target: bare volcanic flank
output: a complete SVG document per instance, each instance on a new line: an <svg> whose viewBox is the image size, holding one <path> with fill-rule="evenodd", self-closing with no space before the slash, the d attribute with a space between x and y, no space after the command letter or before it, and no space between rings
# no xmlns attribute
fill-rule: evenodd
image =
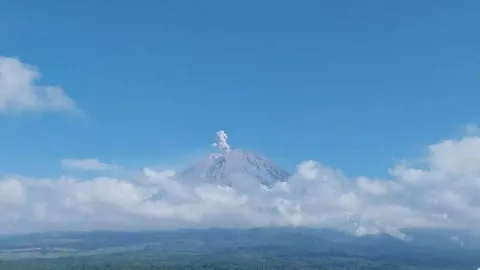
<svg viewBox="0 0 480 270"><path fill-rule="evenodd" d="M290 175L288 172L278 167L269 160L259 155L250 152L236 149L235 150L212 154L192 167L181 173L181 178L186 181L198 181L222 185L231 186L233 178L245 177L246 178L255 179L260 183L264 185L269 186L281 181L285 181Z"/></svg>

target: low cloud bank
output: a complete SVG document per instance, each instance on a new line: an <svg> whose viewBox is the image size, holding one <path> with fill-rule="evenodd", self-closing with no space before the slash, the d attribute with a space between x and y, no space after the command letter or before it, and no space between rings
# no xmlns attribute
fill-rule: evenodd
<svg viewBox="0 0 480 270"><path fill-rule="evenodd" d="M0 179L0 233L8 233L67 230L116 229L128 230L159 229L185 227L212 227L293 226L326 227L341 229L360 235L384 232L401 236L398 229L408 227L480 229L480 137L470 135L459 140L447 140L428 146L429 152L420 168L410 166L404 161L389 170L391 177L387 179L376 179L365 177L347 178L340 171L314 161L305 161L298 165L295 173L287 182L279 183L268 190L251 179L237 179L231 188L200 183L182 183L171 170L161 171L145 168L141 176L130 179L120 179L108 177L98 177L82 181L70 176L63 176L58 179L41 179L23 176L8 176Z"/></svg>

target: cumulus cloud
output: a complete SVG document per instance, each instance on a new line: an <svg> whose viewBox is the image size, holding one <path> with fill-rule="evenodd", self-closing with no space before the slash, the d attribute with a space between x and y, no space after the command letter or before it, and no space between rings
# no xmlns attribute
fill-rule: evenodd
<svg viewBox="0 0 480 270"><path fill-rule="evenodd" d="M68 170L87 171L104 171L108 170L117 169L118 167L117 165L104 163L100 161L97 159L64 159L60 161L63 168Z"/></svg>
<svg viewBox="0 0 480 270"><path fill-rule="evenodd" d="M50 85L39 85L35 82L42 76L36 67L23 63L17 58L4 57L0 56L0 112L22 112L31 111L35 112L56 111L67 111L80 113L72 98L67 95L61 87Z"/></svg>
<svg viewBox="0 0 480 270"><path fill-rule="evenodd" d="M11 176L0 179L0 232L23 232L53 230L118 229L155 229L185 227L207 227L296 226L325 227L341 229L360 235L385 232L402 238L401 228L411 227L480 229L480 137L469 136L458 140L447 140L428 146L428 153L420 167L411 167L404 161L390 169L391 176L387 179L376 179L363 176L348 178L341 171L314 161L305 161L300 164L291 178L270 188L266 188L252 181L247 185L227 187L203 183L181 182L173 170L159 171L145 168L141 176L130 179L99 177L88 180L80 180L66 176L55 179L40 179L21 176Z"/></svg>

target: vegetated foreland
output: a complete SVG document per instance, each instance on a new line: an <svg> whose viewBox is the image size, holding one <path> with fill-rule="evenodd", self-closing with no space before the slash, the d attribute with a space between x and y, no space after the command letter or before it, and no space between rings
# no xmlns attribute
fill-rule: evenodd
<svg viewBox="0 0 480 270"><path fill-rule="evenodd" d="M103 231L79 233L51 233L0 237L0 270L19 269L37 270L84 269L246 269L373 269L438 270L443 269L458 270L477 269L480 264L480 246L478 240L466 232L421 230L409 231L416 241L407 242L385 235L357 237L333 230L274 228L263 228L246 230L224 230L220 229L164 231L158 232L109 232ZM455 241L450 240L452 235L456 235Z"/></svg>
<svg viewBox="0 0 480 270"><path fill-rule="evenodd" d="M119 254L113 255L42 259L32 259L9 261L0 261L0 269L5 270L43 270L47 269L54 270L101 270L105 269L118 270L139 270L170 269L174 270L215 269L234 269L238 270L257 269L297 269L306 270L310 269L353 270L357 269L366 270L460 270L471 268L464 268L450 267L446 268L413 266L402 264L378 261L372 261L359 258L326 257L310 258L294 258L296 257L283 258L272 256L265 254L221 254L217 256L208 257L191 255L177 255L170 258L161 258L157 259L150 257L141 257L135 259L133 254Z"/></svg>

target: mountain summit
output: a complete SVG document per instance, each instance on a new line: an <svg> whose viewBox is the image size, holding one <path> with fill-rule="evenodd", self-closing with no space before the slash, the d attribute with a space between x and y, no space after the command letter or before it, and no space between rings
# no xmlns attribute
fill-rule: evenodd
<svg viewBox="0 0 480 270"><path fill-rule="evenodd" d="M278 167L269 160L262 156L246 151L235 149L237 150L229 150L222 153L217 153L211 154L205 159L181 173L180 177L184 180L189 181L198 181L222 185L231 186L235 178L241 180L242 176L247 179L253 179L266 186L271 186L278 182L286 180L291 174Z"/></svg>
<svg viewBox="0 0 480 270"><path fill-rule="evenodd" d="M271 186L278 182L287 180L290 174L275 165L269 160L262 156L247 151L239 150L232 150L227 141L228 137L225 131L221 130L216 133L216 142L211 145L219 149L221 153L213 153L192 167L186 170L180 174L180 178L189 182L203 182L226 186L232 186L234 181L238 180L242 183L251 180L267 186Z"/></svg>

